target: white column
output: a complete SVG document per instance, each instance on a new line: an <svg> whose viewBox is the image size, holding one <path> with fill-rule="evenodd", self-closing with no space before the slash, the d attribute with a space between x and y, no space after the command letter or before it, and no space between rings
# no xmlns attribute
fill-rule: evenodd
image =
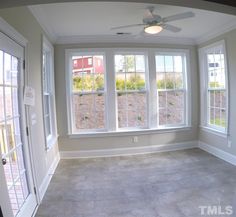
<svg viewBox="0 0 236 217"><path fill-rule="evenodd" d="M148 70L149 78L148 76L149 82L149 87L148 102L149 108L148 106L149 122L149 128L156 128L157 126L157 104L158 103L157 98L157 87L156 76L155 57L155 51L151 50L149 50L148 53Z"/></svg>
<svg viewBox="0 0 236 217"><path fill-rule="evenodd" d="M114 54L112 50L111 49L107 49L106 52L106 80L107 94L107 98L106 102L107 108L106 112L107 124L108 131L115 131L116 129L116 104L115 79L115 73L114 58Z"/></svg>

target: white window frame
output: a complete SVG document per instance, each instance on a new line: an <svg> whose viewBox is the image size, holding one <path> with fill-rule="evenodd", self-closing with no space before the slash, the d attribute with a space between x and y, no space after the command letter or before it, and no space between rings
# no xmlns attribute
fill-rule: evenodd
<svg viewBox="0 0 236 217"><path fill-rule="evenodd" d="M65 71L67 102L67 124L68 134L70 138L93 137L98 137L118 135L124 136L125 135L131 135L157 133L165 133L192 129L191 128L191 83L190 52L188 49L141 48L83 48L79 49L65 49ZM104 56L104 60L105 76L105 89L106 87L105 109L107 109L105 120L107 125L105 130L92 131L90 130L77 132L73 132L72 99L71 95L72 93L72 56L81 55L87 55L91 54L96 55L100 54ZM114 59L116 54L132 54L130 55L140 54L145 56L146 77L147 109L147 128L118 128L117 100L116 99L117 95L116 88L115 62ZM186 72L185 76L186 82L186 104L185 102L186 110L186 124L169 126L157 126L157 96L155 55L160 52L179 54L181 53L185 55L186 59Z"/></svg>
<svg viewBox="0 0 236 217"><path fill-rule="evenodd" d="M155 53L155 57L159 55L162 56L180 56L182 57L183 77L183 88L179 90L185 91L184 92L184 96L185 94L184 101L184 117L183 115L184 120L183 123L179 124L172 124L160 125L159 122L159 113L157 116L157 122L158 128L162 129L174 127L181 127L190 126L191 124L191 84L190 73L190 69L189 62L190 64L189 51L187 50L181 50L165 49L161 49ZM159 92L158 88L156 88L157 92L157 112L159 112L158 105L159 102L158 97L158 92ZM174 90L171 89L170 91L178 91L178 89L174 89ZM156 73L156 69L155 67L155 71ZM168 91L168 90L169 89L165 90Z"/></svg>
<svg viewBox="0 0 236 217"><path fill-rule="evenodd" d="M69 134L80 134L78 133L73 131L74 122L73 113L72 102L73 90L72 67L73 69L72 62L72 57L75 56L90 56L99 55L103 56L104 68L104 92L103 90L105 106L104 115L104 122L105 124L104 129L86 129L80 130L81 134L88 133L97 133L106 132L108 128L108 121L106 109L107 109L107 81L106 74L107 76L106 69L106 55L104 51L99 49L69 49L67 50L66 51L66 65L65 63L66 69L66 79L67 99L67 122ZM88 93L90 94L97 93L97 92L92 91Z"/></svg>
<svg viewBox="0 0 236 217"><path fill-rule="evenodd" d="M122 91L116 90L116 86L115 88L116 104L116 131L120 132L125 131L140 130L149 128L149 105L148 101L149 89L149 84L148 80L149 80L148 74L149 76L148 63L148 53L144 51L135 51L137 50L131 51L133 50L129 51L124 49L124 51L115 51L113 55L114 60L115 58L115 56L118 55L139 55L143 55L144 56L145 66L145 90L141 91L137 90L130 90ZM117 98L118 93L145 93L146 97L147 106L146 109L146 125L143 127L127 127L119 128L118 123L118 103ZM116 78L115 65L114 63L113 70L115 74L115 80ZM114 62L115 64L115 59Z"/></svg>
<svg viewBox="0 0 236 217"><path fill-rule="evenodd" d="M54 71L54 50L53 46L48 39L44 36L42 36L42 77L42 91L43 121L44 126L45 144L45 148L46 150L50 150L56 142L58 137L57 132L56 115L55 96L55 92ZM45 112L44 107L45 109L45 103L44 97L46 94L49 98L49 114L50 130L51 134L47 136L46 133L46 129ZM44 72L43 57L44 53L47 53L46 57L47 59L46 63L47 63L46 67L46 71L48 71L45 78ZM44 88L44 84L45 80L47 80L49 88L47 92L45 92Z"/></svg>
<svg viewBox="0 0 236 217"><path fill-rule="evenodd" d="M229 99L228 78L228 70L227 57L227 53L224 39L220 41L216 42L207 46L203 47L199 49L199 55L200 77L200 86L201 108L201 117L200 126L202 129L224 137L228 135L228 127L229 121L228 117L229 111ZM208 123L209 115L208 106L209 108L208 92L209 88L208 87L208 70L207 66L208 64L206 54L213 49L221 47L222 50L224 55L225 61L224 59L225 69L225 80L226 102L226 128L222 127L211 124Z"/></svg>

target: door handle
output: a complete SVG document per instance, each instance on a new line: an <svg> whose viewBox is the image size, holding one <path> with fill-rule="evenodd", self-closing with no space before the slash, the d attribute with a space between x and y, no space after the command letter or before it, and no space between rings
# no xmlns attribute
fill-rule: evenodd
<svg viewBox="0 0 236 217"><path fill-rule="evenodd" d="M2 165L6 165L7 163L7 161L4 157L2 160Z"/></svg>

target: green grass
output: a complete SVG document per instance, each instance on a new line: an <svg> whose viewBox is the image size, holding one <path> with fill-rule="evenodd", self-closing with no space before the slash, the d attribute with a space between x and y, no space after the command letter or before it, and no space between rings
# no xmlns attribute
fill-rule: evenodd
<svg viewBox="0 0 236 217"><path fill-rule="evenodd" d="M225 129L226 125L226 121L224 119L220 120L220 118L216 118L214 123L214 119L212 119L210 120L210 124L215 125L220 127L224 127Z"/></svg>
<svg viewBox="0 0 236 217"><path fill-rule="evenodd" d="M102 75L98 75L94 76L90 75L85 75L87 76L79 77L81 76L75 77L73 79L73 89L74 91L91 90L103 90L104 88L104 76Z"/></svg>
<svg viewBox="0 0 236 217"><path fill-rule="evenodd" d="M102 75L96 75L94 76L89 74L87 75L74 77L73 80L73 90L76 91L80 91L85 90L89 91L96 90L103 90L104 88L104 76ZM145 89L145 79L138 75L134 76L130 76L125 82L125 80L121 78L117 78L116 81L116 90L124 91L125 90L141 90ZM184 82L180 79L175 79L165 78L167 79L162 79L157 81L157 88L160 89L167 89L182 88Z"/></svg>

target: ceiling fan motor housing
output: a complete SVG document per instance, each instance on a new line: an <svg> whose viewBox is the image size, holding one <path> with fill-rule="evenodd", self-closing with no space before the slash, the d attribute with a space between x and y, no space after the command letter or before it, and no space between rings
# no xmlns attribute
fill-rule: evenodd
<svg viewBox="0 0 236 217"><path fill-rule="evenodd" d="M155 24L160 23L162 19L161 16L153 14L153 15L154 16L150 17L143 18L143 23L146 24L150 25L151 24Z"/></svg>

